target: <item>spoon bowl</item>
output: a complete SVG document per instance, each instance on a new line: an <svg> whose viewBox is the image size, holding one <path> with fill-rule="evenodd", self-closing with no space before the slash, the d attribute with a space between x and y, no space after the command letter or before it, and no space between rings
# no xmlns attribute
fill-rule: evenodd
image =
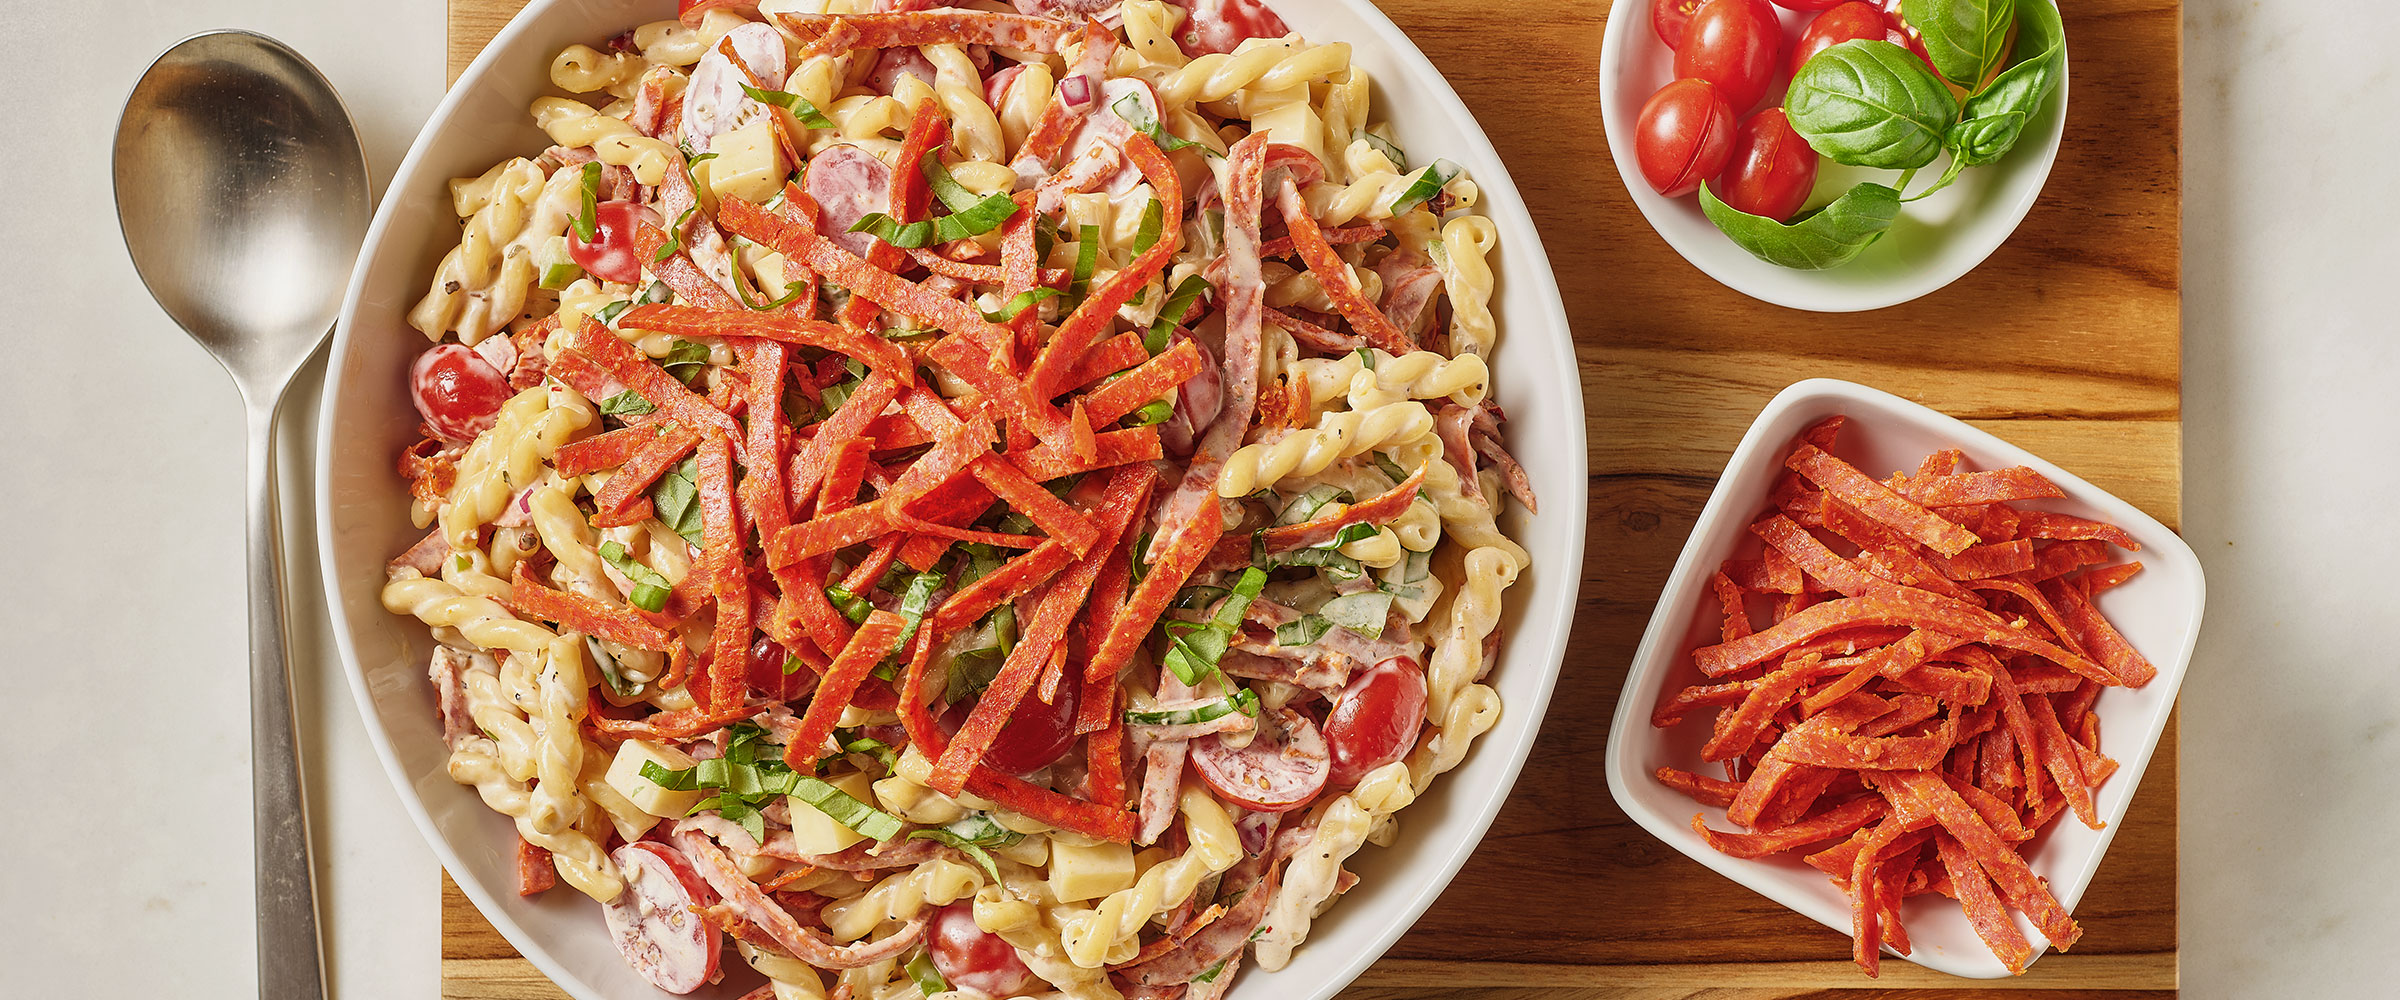
<svg viewBox="0 0 2400 1000"><path fill-rule="evenodd" d="M330 84L299 53L263 35L227 29L193 36L171 47L146 71L129 96L115 140L113 178L123 236L145 284L167 313L229 369L246 394L281 385L323 341L338 311L340 294L369 220L370 195L363 153L347 113Z"/></svg>
<svg viewBox="0 0 2400 1000"><path fill-rule="evenodd" d="M273 422L285 387L327 337L366 227L371 199L363 152L348 114L334 89L308 61L280 42L253 33L225 30L188 37L163 53L136 83L120 120L114 148L113 176L122 233L141 279L171 317L226 368L239 389L247 409L248 573L258 990L262 999L314 1000L325 995L302 776L285 652L279 528L273 459Z"/></svg>

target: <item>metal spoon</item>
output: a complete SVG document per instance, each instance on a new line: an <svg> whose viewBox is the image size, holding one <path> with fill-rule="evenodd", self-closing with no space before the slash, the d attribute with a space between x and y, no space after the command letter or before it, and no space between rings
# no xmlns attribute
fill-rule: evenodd
<svg viewBox="0 0 2400 1000"><path fill-rule="evenodd" d="M259 995L274 1000L324 997L313 875L284 639L272 425L286 385L326 339L367 225L371 198L361 146L344 105L321 73L288 46L258 34L222 29L189 37L162 53L135 85L119 123L114 150L114 183L121 228L138 273L163 308L231 374L245 401L248 419L248 580Z"/></svg>

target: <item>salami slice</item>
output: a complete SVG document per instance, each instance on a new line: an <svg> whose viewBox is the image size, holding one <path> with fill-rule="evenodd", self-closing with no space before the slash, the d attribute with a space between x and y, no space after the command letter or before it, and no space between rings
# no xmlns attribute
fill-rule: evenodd
<svg viewBox="0 0 2400 1000"><path fill-rule="evenodd" d="M660 989L676 994L688 994L719 977L720 932L692 911L709 900L705 884L689 859L673 846L652 841L638 841L620 846L610 857L625 878L626 891L604 906L604 915L610 934L631 968Z"/></svg>
<svg viewBox="0 0 2400 1000"><path fill-rule="evenodd" d="M724 53L725 44L710 50L693 68L684 98L682 119L686 142L695 153L706 153L715 137L736 129L768 113L764 105L749 96L742 88L754 78L779 86L787 74L788 48L782 35L770 24L751 22L735 28L723 37L742 64L737 65Z"/></svg>
<svg viewBox="0 0 2400 1000"><path fill-rule="evenodd" d="M866 257L877 243L871 233L849 233L848 228L870 213L888 212L891 168L862 147L844 144L829 148L808 162L805 178L805 190L818 205L822 214L822 233L836 245L857 256Z"/></svg>

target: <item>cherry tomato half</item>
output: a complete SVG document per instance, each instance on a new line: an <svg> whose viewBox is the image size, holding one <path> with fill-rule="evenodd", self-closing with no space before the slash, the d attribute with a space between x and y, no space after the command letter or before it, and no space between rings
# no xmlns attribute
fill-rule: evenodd
<svg viewBox="0 0 2400 1000"><path fill-rule="evenodd" d="M1707 178L1717 175L1729 154L1734 121L1733 109L1708 81L1684 78L1665 85L1645 105L1637 122L1636 149L1642 173L1654 190L1669 198L1691 193Z"/></svg>
<svg viewBox="0 0 2400 1000"><path fill-rule="evenodd" d="M1079 702L1079 684L1062 682L1054 704L1041 703L1038 689L1028 692L999 732L984 758L984 763L1002 772L1023 775L1047 766L1065 754L1075 741L1073 726Z"/></svg>
<svg viewBox="0 0 2400 1000"><path fill-rule="evenodd" d="M1812 191L1818 166L1818 155L1790 124L1784 108L1767 108L1742 123L1735 132L1728 165L1712 190L1727 205L1744 212L1784 222L1799 210Z"/></svg>
<svg viewBox="0 0 2400 1000"><path fill-rule="evenodd" d="M818 677L803 664L793 663L788 674L784 668L791 658L786 648L771 638L760 637L748 650L747 676L750 686L762 696L779 700L797 699L813 689Z"/></svg>
<svg viewBox="0 0 2400 1000"><path fill-rule="evenodd" d="M1390 657L1353 677L1328 714L1323 729L1331 759L1330 785L1345 787L1354 785L1368 773L1401 758L1412 746L1424 718L1426 683L1422 667L1411 657Z"/></svg>
<svg viewBox="0 0 2400 1000"><path fill-rule="evenodd" d="M1679 48L1686 32L1686 25L1703 0L1654 0L1652 11L1653 28L1660 39L1671 49Z"/></svg>
<svg viewBox="0 0 2400 1000"><path fill-rule="evenodd" d="M492 426L496 413L511 395L506 378L472 349L456 342L438 344L428 349L413 363L411 372L412 398L419 413L440 438L457 441L468 441Z"/></svg>
<svg viewBox="0 0 2400 1000"><path fill-rule="evenodd" d="M1780 24L1766 0L1704 0L1689 22L1674 62L1674 75L1679 78L1701 78L1716 85L1736 114L1756 106L1773 85L1783 41Z"/></svg>
<svg viewBox="0 0 2400 1000"><path fill-rule="evenodd" d="M570 227L567 237L569 255L587 272L604 280L622 283L638 283L642 263L636 247L636 231L648 212L635 202L618 200L598 203L595 212L595 237L588 244Z"/></svg>
<svg viewBox="0 0 2400 1000"><path fill-rule="evenodd" d="M1866 0L1849 0L1826 10L1811 21L1794 44L1788 66L1790 72L1796 75L1809 60L1826 49L1843 42L1861 39L1884 40L1908 49L1931 65L1920 38L1905 26L1899 15Z"/></svg>
<svg viewBox="0 0 2400 1000"><path fill-rule="evenodd" d="M1035 986L1038 980L1008 943L996 935L984 931L974 922L971 901L958 901L939 910L927 929L928 949L932 962L951 986L997 997L1019 996Z"/></svg>
<svg viewBox="0 0 2400 1000"><path fill-rule="evenodd" d="M1190 760L1196 772L1219 796L1244 807L1264 812L1286 812L1304 807L1326 788L1331 770L1327 744L1319 729L1309 718L1288 708L1260 712L1257 730L1246 745L1235 747L1227 744L1219 733L1191 743Z"/></svg>

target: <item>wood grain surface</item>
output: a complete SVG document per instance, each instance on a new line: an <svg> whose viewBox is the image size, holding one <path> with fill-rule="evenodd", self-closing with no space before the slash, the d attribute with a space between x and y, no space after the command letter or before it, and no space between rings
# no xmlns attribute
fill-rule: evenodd
<svg viewBox="0 0 2400 1000"><path fill-rule="evenodd" d="M1717 876L1646 835L1615 808L1600 775L1608 721L1634 647L1680 547L1742 430L1776 390L1803 377L1832 376L1872 384L1965 419L2039 453L2174 525L2180 502L2179 115L2181 12L2179 0L2081 0L2065 5L2075 79L2065 143L2043 196L2014 236L1982 266L1943 291L1899 307L1858 315L1800 314L1728 291L1680 259L1631 206L1607 151L1595 95L1597 54L1609 4L1584 0L1377 0L1446 75L1502 152L1546 241L1574 329L1590 421L1591 526L1570 653L1541 737L1501 817L1447 894L1344 998L1833 998L1920 997L1969 989L1986 996L2169 996L2176 987L2176 732L2172 723L2107 858L2075 914L2088 932L2074 953L2045 957L2028 975L2002 984L1959 980L1894 961L1872 982L1848 964L1849 940ZM445 879L443 995L464 1000L555 1000L562 995L514 952ZM451 78L519 6L519 0L451 0Z"/></svg>

